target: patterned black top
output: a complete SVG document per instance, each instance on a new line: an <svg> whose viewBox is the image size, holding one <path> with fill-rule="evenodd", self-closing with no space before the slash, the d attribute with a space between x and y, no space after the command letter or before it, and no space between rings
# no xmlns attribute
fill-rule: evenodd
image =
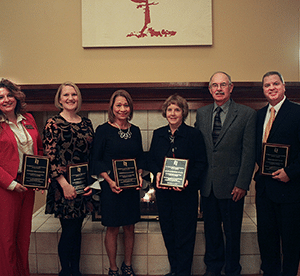
<svg viewBox="0 0 300 276"><path fill-rule="evenodd" d="M80 123L69 123L61 115L57 115L47 120L43 133L43 143L45 154L50 157L50 171L51 183L48 190L46 208L46 213L54 213L56 217L67 219L81 217L85 216L89 212L92 207L89 198L79 195L73 200L68 200L64 198L63 190L59 184L55 179L61 175L66 176L67 165L88 162L92 140L93 140L94 133L91 121L83 116Z"/></svg>

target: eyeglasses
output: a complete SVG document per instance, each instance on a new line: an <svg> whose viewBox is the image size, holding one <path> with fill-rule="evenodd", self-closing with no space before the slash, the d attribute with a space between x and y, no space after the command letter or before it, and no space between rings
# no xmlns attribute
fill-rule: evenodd
<svg viewBox="0 0 300 276"><path fill-rule="evenodd" d="M228 86L232 85L231 84L223 82L224 83L219 84L215 83L212 83L211 86L212 88L216 89L220 86L222 89L227 87Z"/></svg>

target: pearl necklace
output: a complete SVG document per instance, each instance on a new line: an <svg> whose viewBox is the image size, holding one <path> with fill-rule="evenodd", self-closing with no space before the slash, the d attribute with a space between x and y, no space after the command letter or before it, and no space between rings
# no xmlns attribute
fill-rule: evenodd
<svg viewBox="0 0 300 276"><path fill-rule="evenodd" d="M127 131L126 133L122 131L119 125L115 122L114 123L119 129L118 133L120 137L120 138L125 139L130 139L132 135L131 131L130 130L130 126L129 126Z"/></svg>

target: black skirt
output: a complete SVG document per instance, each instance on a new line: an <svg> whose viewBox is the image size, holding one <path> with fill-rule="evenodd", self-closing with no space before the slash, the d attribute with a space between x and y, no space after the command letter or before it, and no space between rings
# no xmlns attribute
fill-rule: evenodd
<svg viewBox="0 0 300 276"><path fill-rule="evenodd" d="M102 189L100 196L101 200L101 207L102 225L110 227L116 227L130 225L137 223L140 219L140 202L139 191L134 188L125 189L119 194L112 192L108 184L105 180L101 185Z"/></svg>

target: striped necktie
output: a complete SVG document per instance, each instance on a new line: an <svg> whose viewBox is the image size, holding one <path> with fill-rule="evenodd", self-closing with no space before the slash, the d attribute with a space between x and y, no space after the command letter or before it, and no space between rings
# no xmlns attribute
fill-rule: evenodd
<svg viewBox="0 0 300 276"><path fill-rule="evenodd" d="M271 107L270 112L271 112L269 120L266 126L263 139L263 143L266 143L273 123L275 118L275 111L274 107Z"/></svg>
<svg viewBox="0 0 300 276"><path fill-rule="evenodd" d="M216 114L214 120L213 130L212 135L214 145L215 144L221 131L222 127L220 116L221 111L222 113L222 109L221 107L217 107L216 110Z"/></svg>

